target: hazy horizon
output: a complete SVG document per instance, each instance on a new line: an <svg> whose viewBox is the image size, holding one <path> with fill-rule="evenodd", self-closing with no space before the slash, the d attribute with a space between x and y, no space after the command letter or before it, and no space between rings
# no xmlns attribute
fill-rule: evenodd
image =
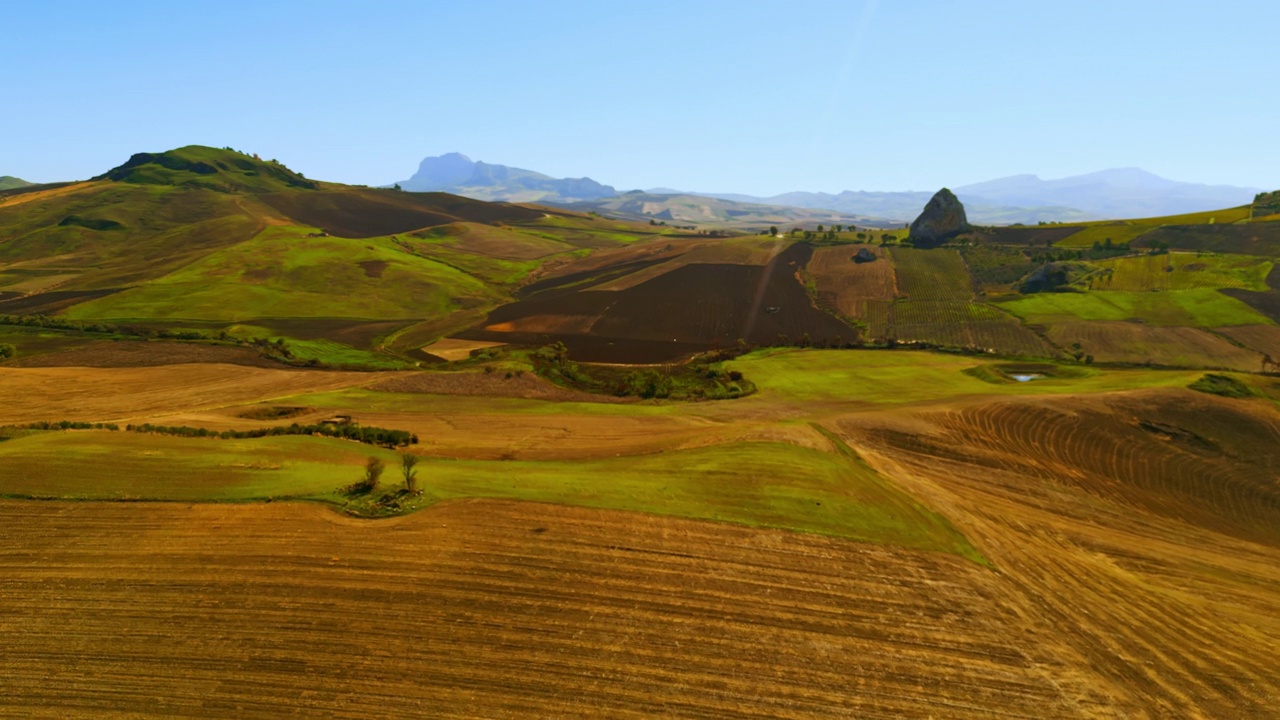
<svg viewBox="0 0 1280 720"><path fill-rule="evenodd" d="M337 3L278 2L230 9L210 4L64 2L10 7L0 34L16 71L5 76L9 111L0 118L0 174L41 182L90 177L126 160L130 154L194 144L229 146L276 158L312 178L375 185L410 177L422 158L449 152L562 177L589 177L622 190L659 187L766 196L793 191L930 190L1025 174L1051 179L1132 166L1177 181L1268 188L1280 186L1273 154L1261 150L1280 101L1259 89L1280 8L1261 2L1115 4L1093 1L1057 6L994 1L958 6L934 0L890 4L871 0L853 3L815 2L783 7L761 2L651 3L641 8L562 2L550 8L482 1L461 7L392 2L357 8ZM56 46L41 28L59 27Z"/></svg>

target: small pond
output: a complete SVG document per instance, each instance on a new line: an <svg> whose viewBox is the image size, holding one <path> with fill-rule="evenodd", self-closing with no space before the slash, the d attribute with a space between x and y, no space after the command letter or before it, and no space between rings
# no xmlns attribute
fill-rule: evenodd
<svg viewBox="0 0 1280 720"><path fill-rule="evenodd" d="M1027 382L1043 378L1046 376L1038 373L1010 373L1007 375L1018 382Z"/></svg>

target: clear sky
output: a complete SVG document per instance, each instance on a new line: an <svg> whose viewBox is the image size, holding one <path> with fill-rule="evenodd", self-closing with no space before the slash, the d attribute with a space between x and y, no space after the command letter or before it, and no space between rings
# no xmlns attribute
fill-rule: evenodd
<svg viewBox="0 0 1280 720"><path fill-rule="evenodd" d="M1272 0L1058 0L789 0L499 1L495 0L182 2L10 0L0 7L0 172L38 182L85 178L117 165L134 153L194 144L233 147L277 159L313 178L380 185L409 177L422 157L451 151L560 176L586 176L626 189L660 186L706 191L770 194L793 190L927 190L1027 172L1050 178L1133 165L1176 180L1280 188L1280 95L1275 86L1280 5Z"/></svg>

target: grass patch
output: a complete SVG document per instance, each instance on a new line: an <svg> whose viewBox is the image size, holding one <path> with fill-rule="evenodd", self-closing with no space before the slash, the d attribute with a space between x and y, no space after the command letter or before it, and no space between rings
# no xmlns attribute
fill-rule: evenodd
<svg viewBox="0 0 1280 720"><path fill-rule="evenodd" d="M982 363L991 370L966 372L976 366L972 357L914 351L852 350L772 350L753 353L726 364L751 376L760 389L757 396L741 402L775 402L782 399L810 402L857 402L889 405L917 402L937 402L952 397L999 394L1006 395L1103 392L1150 387L1183 387L1200 374L1194 371L1168 371L1137 369L1116 369L1044 363L1058 369L1035 382L994 385L979 376L989 372L1000 373L1003 363Z"/></svg>
<svg viewBox="0 0 1280 720"><path fill-rule="evenodd" d="M423 496L405 496L403 509L414 509L443 499L480 497L525 500L634 511L800 531L956 554L983 562L976 550L941 517L927 510L854 458L785 444L764 442L732 444L635 457L566 461L486 461L425 459L417 466ZM307 498L341 506L350 501L340 491L360 479L368 456L378 457L388 466L377 494L397 490L399 461L395 453L336 440L290 436L243 440L212 441L205 439L87 431L37 434L0 443L0 496L117 500L246 501L273 498Z"/></svg>
<svg viewBox="0 0 1280 720"><path fill-rule="evenodd" d="M1207 374L1188 385L1190 389L1205 393L1231 398L1248 398L1258 395L1250 386L1230 376L1217 374Z"/></svg>
<svg viewBox="0 0 1280 720"><path fill-rule="evenodd" d="M1097 321L1139 320L1153 325L1164 326L1213 327L1240 325L1273 324L1270 320L1246 304L1212 289L1200 289L1175 292L1141 292L1107 291L1040 293L1010 301L1000 301L999 305L1031 324L1054 324L1081 320Z"/></svg>

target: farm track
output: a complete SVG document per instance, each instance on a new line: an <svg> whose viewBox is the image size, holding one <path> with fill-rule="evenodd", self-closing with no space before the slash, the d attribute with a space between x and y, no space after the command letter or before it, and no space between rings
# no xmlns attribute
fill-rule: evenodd
<svg viewBox="0 0 1280 720"><path fill-rule="evenodd" d="M1002 600L999 575L956 557L717 524L533 504L471 501L447 504L399 521L360 524L311 505L256 505L0 503L1 632L6 650L0 661L0 714L167 714L191 717L595 716L630 717L1079 717L1078 709L1055 688L1056 668L1031 665L1020 649L1026 624Z"/></svg>

